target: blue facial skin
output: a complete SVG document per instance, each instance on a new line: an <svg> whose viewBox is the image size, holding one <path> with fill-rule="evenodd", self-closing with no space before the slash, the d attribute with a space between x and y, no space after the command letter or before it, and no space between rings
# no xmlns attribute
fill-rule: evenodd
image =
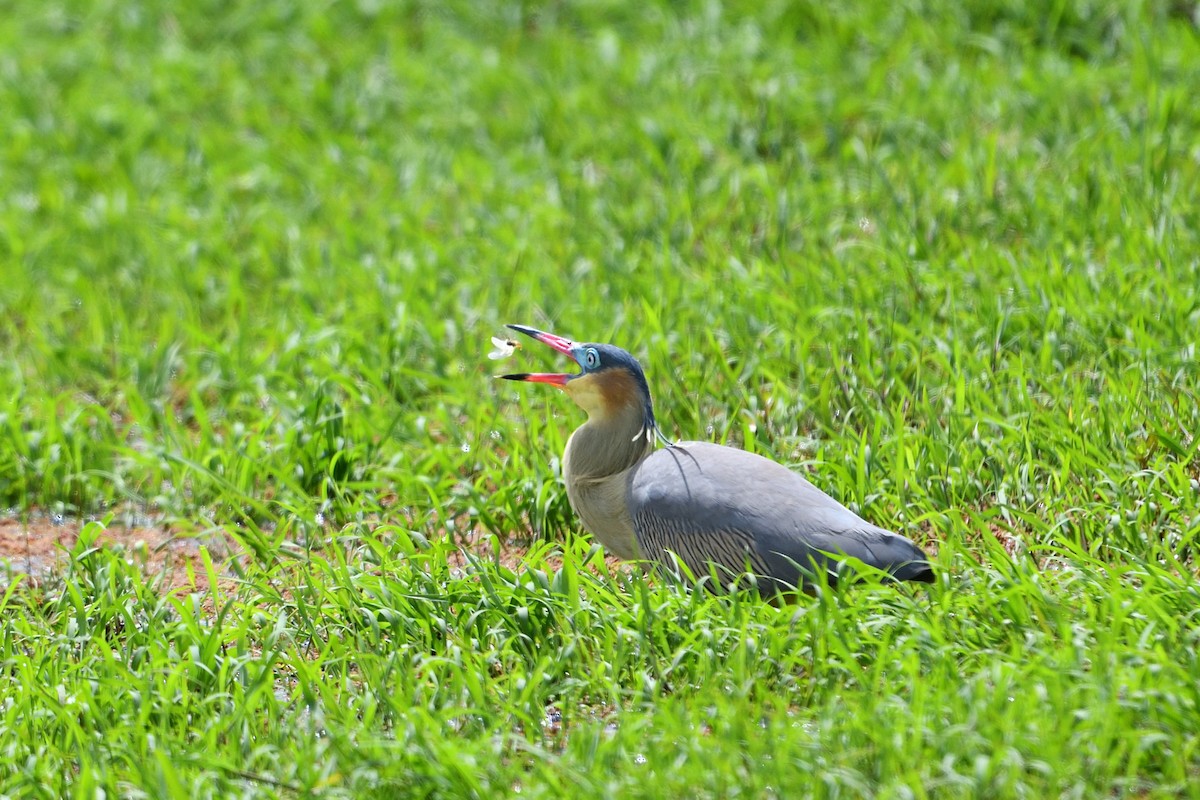
<svg viewBox="0 0 1200 800"><path fill-rule="evenodd" d="M641 392L644 404L645 422L647 430L657 431L652 405L650 391L641 364L628 352L611 344L586 343L575 346L570 352L583 371L577 377L589 374L596 374L611 369L625 369L632 375Z"/></svg>

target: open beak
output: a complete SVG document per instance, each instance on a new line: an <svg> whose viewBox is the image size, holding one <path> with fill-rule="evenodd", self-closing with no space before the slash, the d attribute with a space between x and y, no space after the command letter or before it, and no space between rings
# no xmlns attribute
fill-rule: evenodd
<svg viewBox="0 0 1200 800"><path fill-rule="evenodd" d="M573 357L574 342L564 337L541 331L531 327L508 323L507 327L530 337L566 355ZM544 383L562 387L575 375L563 373L519 373L499 376L504 379L519 381Z"/></svg>

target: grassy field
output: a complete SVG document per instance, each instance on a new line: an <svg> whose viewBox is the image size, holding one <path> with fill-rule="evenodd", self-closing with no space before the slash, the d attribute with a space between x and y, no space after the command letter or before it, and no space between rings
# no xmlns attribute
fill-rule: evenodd
<svg viewBox="0 0 1200 800"><path fill-rule="evenodd" d="M84 797L1200 797L1200 101L1200 35L1194 2L780 2L210 2L0 3L0 505L29 545L56 525L80 532L48 569L30 570L16 552L0 586L0 797ZM493 381L494 372L561 367L535 344L500 366L485 356L506 321L627 347L644 362L667 436L728 442L784 461L865 516L935 551L940 581L928 589L865 584L778 610L750 597L691 594L605 560L578 529L562 487L558 458L581 413L555 391ZM195 552L180 576L152 568L147 546L114 546L107 531L133 525Z"/></svg>

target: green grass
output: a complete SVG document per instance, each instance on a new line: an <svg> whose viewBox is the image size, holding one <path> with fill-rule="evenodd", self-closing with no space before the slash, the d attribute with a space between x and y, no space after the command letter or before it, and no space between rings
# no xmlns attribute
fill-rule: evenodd
<svg viewBox="0 0 1200 800"><path fill-rule="evenodd" d="M1200 797L1200 363L1200 35L1190 2L745 3L259 3L13 3L0 18L0 506L19 519L95 519L50 578L11 578L0 592L0 797L229 796L1000 797ZM779 610L748 598L697 595L606 568L571 516L556 464L580 413L555 392L495 382L486 354L505 321L628 347L644 362L666 434L742 445L786 462L864 515L935 548L941 581L927 590L864 585ZM230 533L253 557L205 594L170 593L134 552L98 546L99 528L136 512L184 533ZM492 552L513 540L529 551L515 573ZM533 345L516 355L530 369L553 363ZM483 538L465 567L454 566L459 543Z"/></svg>

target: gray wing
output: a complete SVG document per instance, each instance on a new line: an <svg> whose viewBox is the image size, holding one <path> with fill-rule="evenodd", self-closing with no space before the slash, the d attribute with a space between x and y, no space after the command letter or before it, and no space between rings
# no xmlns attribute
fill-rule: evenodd
<svg viewBox="0 0 1200 800"><path fill-rule="evenodd" d="M925 554L907 539L866 522L800 476L777 463L748 452L709 443L689 442L655 451L634 470L630 478L630 510L639 546L644 557L665 562L667 550L676 554L697 577L709 574L711 564L724 573L740 574L748 570L781 589L804 585L806 571L831 569L839 557L850 556L890 573L899 580L933 580Z"/></svg>

